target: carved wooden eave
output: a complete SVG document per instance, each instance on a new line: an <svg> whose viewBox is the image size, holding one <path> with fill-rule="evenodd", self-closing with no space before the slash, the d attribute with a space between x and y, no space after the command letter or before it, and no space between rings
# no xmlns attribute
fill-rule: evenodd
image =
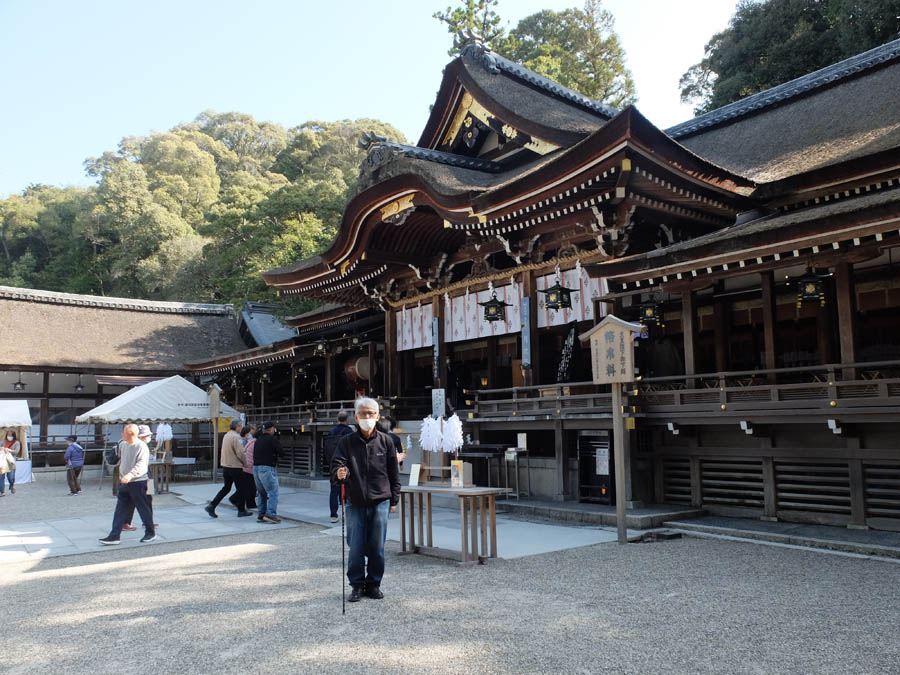
<svg viewBox="0 0 900 675"><path fill-rule="evenodd" d="M435 161L450 162L444 155L391 144L396 156L378 165L388 178L365 189L349 202L335 243L319 257L264 274L266 281L284 294L299 294L352 304L385 307L383 293L375 290L388 279L426 281L430 292L439 275L440 264L457 262L467 243L485 247L482 255L503 250L515 258L532 238L566 231L569 243L592 240L602 255L618 257L627 250L627 231L636 209L659 214L658 218L693 222L704 231L716 230L733 222L737 213L754 205L743 193L754 189L750 182L702 161L657 130L631 106L581 143L520 169L498 173L486 164L477 170L458 166L441 168L471 182L454 194L443 194L432 171Z"/></svg>
<svg viewBox="0 0 900 675"><path fill-rule="evenodd" d="M884 185L881 190L841 201L824 202L803 210L765 215L694 240L651 252L584 266L589 275L607 278L612 296L658 289L664 286L669 290L681 286L701 287L721 278L770 271L793 265L827 267L838 262L858 262L874 258L887 248L900 246L900 178Z"/></svg>

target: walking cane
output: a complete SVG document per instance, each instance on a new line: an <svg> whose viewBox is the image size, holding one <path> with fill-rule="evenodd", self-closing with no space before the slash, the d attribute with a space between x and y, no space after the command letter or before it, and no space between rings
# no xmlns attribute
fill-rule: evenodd
<svg viewBox="0 0 900 675"><path fill-rule="evenodd" d="M345 570L346 568L345 558L344 519L344 500L345 484L341 481L341 494L340 498L341 512L342 542L342 566L341 570L342 574L342 614L345 614L346 606L345 596L346 580Z"/></svg>

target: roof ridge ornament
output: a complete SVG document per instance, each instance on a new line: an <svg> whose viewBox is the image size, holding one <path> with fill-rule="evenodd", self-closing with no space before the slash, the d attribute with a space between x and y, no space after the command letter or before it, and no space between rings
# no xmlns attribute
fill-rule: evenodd
<svg viewBox="0 0 900 675"><path fill-rule="evenodd" d="M501 72L496 58L491 49L486 45L483 37L468 27L458 31L454 37L454 47L458 52L461 58L469 56L476 60L480 58L482 65L490 72L495 74Z"/></svg>

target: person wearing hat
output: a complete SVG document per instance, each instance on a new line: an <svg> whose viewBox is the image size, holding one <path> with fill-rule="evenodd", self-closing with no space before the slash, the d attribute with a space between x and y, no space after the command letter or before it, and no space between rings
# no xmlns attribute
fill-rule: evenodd
<svg viewBox="0 0 900 675"><path fill-rule="evenodd" d="M277 470L277 460L283 453L283 449L276 435L277 429L273 421L265 421L262 426L263 430L259 437L254 445L253 472L258 494L258 513L257 522L277 523L281 522L277 514L277 508L279 489Z"/></svg>
<svg viewBox="0 0 900 675"><path fill-rule="evenodd" d="M138 425L138 439L149 445L152 438L152 433L148 425ZM128 531L133 531L137 529L132 523L134 517L135 507L133 503L128 512L127 524L123 525L123 530ZM153 502L152 494L153 490L153 480L148 477L147 484L147 501L150 508L152 518L153 508L152 504ZM158 523L153 522L153 528L158 527ZM146 531L147 524L143 523Z"/></svg>
<svg viewBox="0 0 900 675"><path fill-rule="evenodd" d="M67 480L70 491L70 495L78 495L82 492L79 480L84 464L84 450L77 442L77 436L71 435L66 438L70 443L65 452L64 458L67 470Z"/></svg>

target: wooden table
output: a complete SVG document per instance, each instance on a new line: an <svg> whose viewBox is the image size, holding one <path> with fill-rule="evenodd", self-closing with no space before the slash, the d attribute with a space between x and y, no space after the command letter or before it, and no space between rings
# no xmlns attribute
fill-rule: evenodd
<svg viewBox="0 0 900 675"><path fill-rule="evenodd" d="M467 565L485 562L486 558L497 558L496 521L496 496L506 492L506 488L489 488L479 487L459 488L436 486L402 486L400 499L401 553L423 553L460 559L460 564ZM460 533L461 549L459 553L445 549L434 547L432 532L432 497L436 494L458 496L461 522Z"/></svg>
<svg viewBox="0 0 900 675"><path fill-rule="evenodd" d="M151 460L149 463L149 469L150 477L154 482L154 494L169 493L170 483L174 477L174 469L175 465L188 464L192 464L196 463L196 458L176 457L165 461Z"/></svg>

